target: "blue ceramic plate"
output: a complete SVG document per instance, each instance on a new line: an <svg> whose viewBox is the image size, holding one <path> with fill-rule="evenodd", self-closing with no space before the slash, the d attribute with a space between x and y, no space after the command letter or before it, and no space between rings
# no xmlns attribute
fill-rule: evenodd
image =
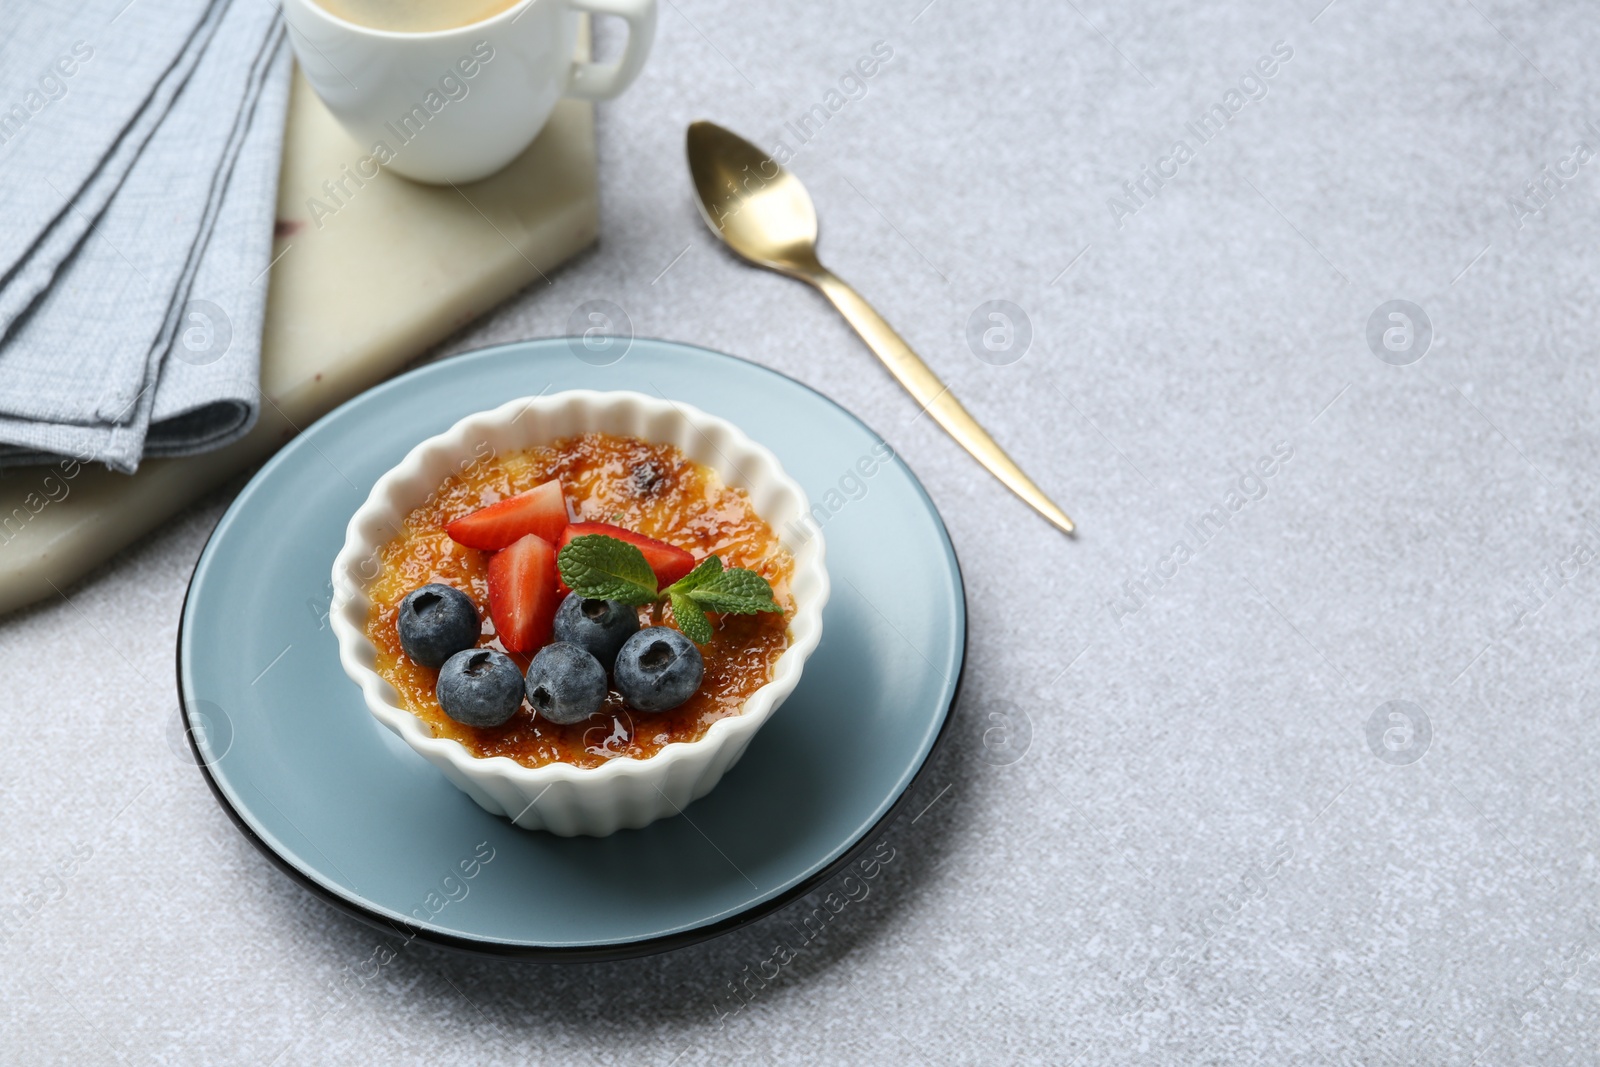
<svg viewBox="0 0 1600 1067"><path fill-rule="evenodd" d="M944 732L964 662L965 602L957 561L941 520L915 477L865 425L817 392L755 364L688 345L638 339L614 364L593 366L580 342L555 339L492 348L421 368L356 397L295 438L252 479L223 517L198 561L186 599L178 644L178 688L197 757L221 803L246 835L295 880L362 919L459 949L532 958L614 958L653 952L711 937L776 909L831 876L900 804ZM374 719L341 668L327 618L331 566L350 518L378 477L421 441L467 415L516 397L571 388L624 389L669 396L733 421L772 450L819 507L833 588L821 642L796 690L718 787L679 816L599 840L523 831L485 812Z"/></svg>

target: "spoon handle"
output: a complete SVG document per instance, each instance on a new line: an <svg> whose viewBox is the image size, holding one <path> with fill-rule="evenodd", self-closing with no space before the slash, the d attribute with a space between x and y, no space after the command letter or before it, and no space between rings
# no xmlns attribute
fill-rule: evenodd
<svg viewBox="0 0 1600 1067"><path fill-rule="evenodd" d="M960 444L1004 484L1064 533L1074 534L1076 525L1017 465L952 394L949 389L876 310L849 285L825 269L810 279L843 315L867 345L913 397Z"/></svg>

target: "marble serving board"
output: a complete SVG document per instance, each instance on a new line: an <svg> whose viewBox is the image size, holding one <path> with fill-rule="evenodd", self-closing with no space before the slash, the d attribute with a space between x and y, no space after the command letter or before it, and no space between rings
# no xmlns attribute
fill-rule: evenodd
<svg viewBox="0 0 1600 1067"><path fill-rule="evenodd" d="M482 181L457 188L419 185L385 173L368 182L329 214L310 201L333 207L323 186L364 155L296 71L289 104L277 209L278 224L265 318L261 371L262 415L250 435L225 448L198 456L146 461L132 477L83 465L69 478L56 467L18 467L0 479L0 613L61 594L80 576L208 491L262 461L301 429L338 404L397 371L444 337L551 270L596 239L598 217L593 107L587 103L564 99L535 143L505 170ZM587 26L579 50L587 57Z"/></svg>

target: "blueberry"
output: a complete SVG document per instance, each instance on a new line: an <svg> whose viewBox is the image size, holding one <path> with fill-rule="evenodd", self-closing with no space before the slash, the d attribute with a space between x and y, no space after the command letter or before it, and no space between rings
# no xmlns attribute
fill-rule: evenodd
<svg viewBox="0 0 1600 1067"><path fill-rule="evenodd" d="M435 693L442 709L455 721L474 727L492 727L504 724L520 707L523 694L523 680L520 670L510 657L494 649L478 648L460 651L449 658L440 670Z"/></svg>
<svg viewBox="0 0 1600 1067"><path fill-rule="evenodd" d="M638 632L626 641L619 652L614 667L614 676L618 688L631 707L644 712L660 712L679 706L690 698L700 686L704 672L703 660L698 647L679 631L664 627L652 627Z"/></svg>
<svg viewBox="0 0 1600 1067"><path fill-rule="evenodd" d="M543 647L529 665L525 685L528 700L538 714L548 721L557 724L571 724L583 721L600 710L607 693L606 671L597 659L586 650L574 644L557 641Z"/></svg>
<svg viewBox="0 0 1600 1067"><path fill-rule="evenodd" d="M554 618L553 630L555 640L576 645L592 654L607 671L611 668L623 643L639 629L637 609L618 601L587 599L575 592L565 597Z"/></svg>
<svg viewBox="0 0 1600 1067"><path fill-rule="evenodd" d="M442 584L430 583L412 591L401 601L397 619L397 628L403 652L414 662L423 667L438 668L453 655L476 644L481 631L478 613L471 599L461 591Z"/></svg>

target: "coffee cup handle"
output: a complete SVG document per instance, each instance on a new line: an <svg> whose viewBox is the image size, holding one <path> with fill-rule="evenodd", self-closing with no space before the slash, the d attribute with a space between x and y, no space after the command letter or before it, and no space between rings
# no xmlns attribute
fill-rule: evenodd
<svg viewBox="0 0 1600 1067"><path fill-rule="evenodd" d="M568 6L575 10L621 17L628 24L628 38L620 59L610 63L574 62L566 93L570 97L595 101L609 100L619 95L631 84L643 66L653 43L656 20L656 0L567 0Z"/></svg>

